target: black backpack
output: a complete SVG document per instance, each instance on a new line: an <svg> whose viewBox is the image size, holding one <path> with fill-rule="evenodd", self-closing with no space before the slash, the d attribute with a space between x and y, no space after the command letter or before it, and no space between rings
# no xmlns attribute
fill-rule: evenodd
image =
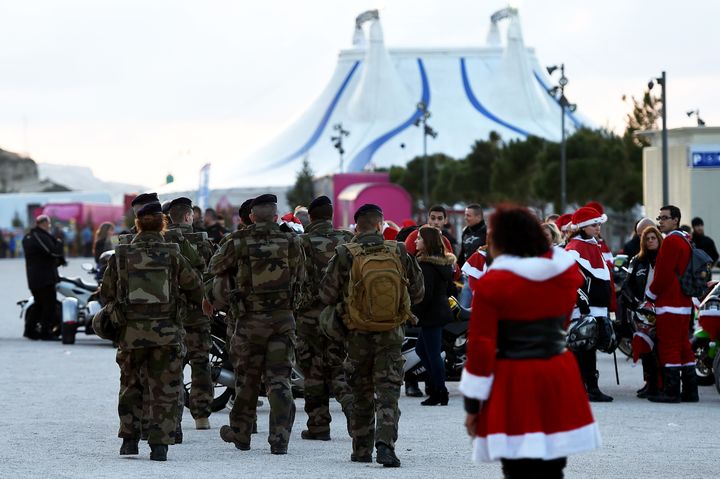
<svg viewBox="0 0 720 479"><path fill-rule="evenodd" d="M704 251L698 248L686 237L682 235L683 239L685 239L691 248L691 253L687 268L679 277L679 280L682 293L687 296L699 298L703 296L707 288L707 283L711 277L711 271L713 262L709 255Z"/></svg>

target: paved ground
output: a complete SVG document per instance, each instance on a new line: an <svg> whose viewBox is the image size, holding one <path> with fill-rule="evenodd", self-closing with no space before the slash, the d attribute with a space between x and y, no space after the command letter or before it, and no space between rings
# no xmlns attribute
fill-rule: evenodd
<svg viewBox="0 0 720 479"><path fill-rule="evenodd" d="M0 265L0 395L4 403L0 417L0 478L79 477L97 478L154 476L159 477L226 477L240 473L253 477L352 478L469 478L501 476L498 464L474 465L470 460L470 443L462 429L463 413L457 385L453 383L449 407L420 407L418 399L401 398L400 439L396 448L404 466L398 470L383 470L380 466L349 463L350 445L340 408L333 405L333 440L322 444L299 439L306 419L302 400L297 400L298 414L287 457L271 456L266 442L268 407L259 410L259 434L253 437L252 451L242 453L219 439L218 428L227 422L227 411L211 416L212 431L193 431L188 413L184 414L185 444L171 447L167 464L149 462L147 445L141 446L141 455L135 458L118 457L116 402L119 374L112 347L96 337L79 334L75 346L24 340L16 300L28 296L22 260L1 260ZM595 452L570 458L566 476L570 478L717 478L720 474L720 434L720 397L713 387L701 388L700 404L658 405L636 399L633 392L641 385L641 371L623 360L620 365L621 386L615 385L611 357L603 355L600 361L602 389L615 397L615 403L592 406L601 428L605 447ZM68 275L82 275L79 259L61 272Z"/></svg>

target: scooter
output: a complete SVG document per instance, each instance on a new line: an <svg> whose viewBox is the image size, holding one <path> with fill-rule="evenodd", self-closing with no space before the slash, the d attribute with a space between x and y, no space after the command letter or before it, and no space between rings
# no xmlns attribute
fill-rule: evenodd
<svg viewBox="0 0 720 479"><path fill-rule="evenodd" d="M56 285L57 305L57 312L56 317L61 318L59 328L63 344L75 344L77 329L82 328L87 335L94 334L91 323L93 317L102 307L99 300L99 284L94 282L87 282L81 278L60 277L59 281ZM19 318L25 320L24 336L33 339L39 338L40 332L40 323L36 315L35 299L31 296L30 298L16 302L21 309ZM93 265L87 263L82 266L89 273L95 275L97 271ZM112 256L112 252L107 252L108 256Z"/></svg>

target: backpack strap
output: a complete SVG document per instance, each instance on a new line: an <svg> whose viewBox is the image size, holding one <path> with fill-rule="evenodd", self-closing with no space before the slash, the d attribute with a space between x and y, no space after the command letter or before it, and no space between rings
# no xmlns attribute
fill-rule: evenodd
<svg viewBox="0 0 720 479"><path fill-rule="evenodd" d="M114 255L116 263L118 276L117 293L118 301L122 304L127 304L128 288L127 252L129 244L119 244L115 249L115 253Z"/></svg>

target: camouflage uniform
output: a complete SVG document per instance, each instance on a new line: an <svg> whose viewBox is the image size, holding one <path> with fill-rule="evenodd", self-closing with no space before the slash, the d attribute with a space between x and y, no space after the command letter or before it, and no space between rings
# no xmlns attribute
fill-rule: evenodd
<svg viewBox="0 0 720 479"><path fill-rule="evenodd" d="M346 231L334 229L331 221L312 221L300 236L306 259L306 277L298 303L297 332L297 360L304 376L305 410L308 416L307 426L310 434L320 436L329 433L331 418L329 407L330 391L340 404L348 420L348 430L350 430L350 417L352 405L352 395L346 381L342 363L346 356L344 345L340 342L331 340L319 330L318 318L324 306L318 298L319 281L330 260L334 256L336 247L351 240L353 235Z"/></svg>
<svg viewBox="0 0 720 479"><path fill-rule="evenodd" d="M183 321L185 331L184 342L186 353L185 359L190 364L191 372L190 407L191 414L194 419L210 417L211 406L214 395L214 385L212 381L209 354L211 346L210 325L210 319L202 313L202 304L188 301L186 311L186 316ZM181 253L202 277L214 248L209 241L198 238L188 239L195 235L192 226L181 224L172 224L164 235L167 242L178 243ZM184 407L184 389L181 394L181 408Z"/></svg>
<svg viewBox="0 0 720 479"><path fill-rule="evenodd" d="M188 262L179 253L179 249L168 246L160 233L144 232L135 236L127 250L117 247L114 260L110 261L104 275L100 293L104 302L116 301L126 320L119 338L116 360L121 370L121 384L118 407L120 419L119 438L139 439L144 405L148 406L149 444L173 444L177 418L177 400L181 384L182 357L181 352L181 311L185 304L179 290L183 290L193 302L200 300L200 279Z"/></svg>
<svg viewBox="0 0 720 479"><path fill-rule="evenodd" d="M372 455L373 445L384 444L393 450L397 436L400 413L398 403L403 376L404 360L401 353L401 347L404 335L402 326L392 330L381 332L349 330L346 340L348 358L345 364L346 375L353 394L352 420L353 456L358 458ZM340 303L341 317L345 319L347 312L345 305L347 298L348 282L353 259L348 249L341 245L336 250L336 255L331 259L320 287L319 296L324 304L331 305ZM422 273L414 257L408 255L403 243L397 243L397 250L406 273L410 298L413 304L421 301L424 294L424 287ZM352 242L361 244L364 248L383 244L383 237L377 233L364 233L353 238Z"/></svg>
<svg viewBox="0 0 720 479"><path fill-rule="evenodd" d="M237 288L231 297L231 303L236 303L241 312L234 316L237 322L230 348L237 364L243 366L237 372L235 401L230 414L230 426L235 444L249 447L257 404L257 400L263 374L266 382L267 394L271 409L268 441L274 449L286 449L294 420L295 408L290 383L295 335L295 323L292 311L292 301L298 280L301 276L303 254L297 236L282 232L274 222L261 222L235 233L211 260L209 270L214 275L234 275Z"/></svg>

